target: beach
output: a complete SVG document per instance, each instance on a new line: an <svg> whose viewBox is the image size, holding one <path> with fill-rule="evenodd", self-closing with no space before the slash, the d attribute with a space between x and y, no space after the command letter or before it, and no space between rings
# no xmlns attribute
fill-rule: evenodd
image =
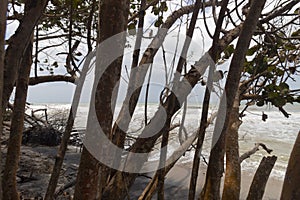
<svg viewBox="0 0 300 200"><path fill-rule="evenodd" d="M20 168L18 172L18 187L24 199L39 197L36 199L40 199L44 196L51 173L57 151L57 147L36 146L34 147L23 146L21 150L21 157ZM183 200L188 198L188 194L192 163L177 163L168 173L165 180L165 200ZM75 180L78 166L79 166L80 155L78 148L70 146L67 152L58 185L57 189L61 188ZM279 199L283 182L283 180L270 175L266 188L263 199L268 200L274 200ZM136 200L141 194L146 186L149 182L154 173L149 173L147 174L139 175L136 180L129 193L130 199ZM254 174L249 171L242 171L240 200L246 199L252 180ZM207 165L203 162L201 162L197 184L197 196L200 193L204 183ZM65 189L58 199L69 199L69 195L72 195L74 190L74 185L69 188ZM152 199L156 199L156 195L154 195ZM222 191L222 185L221 187L221 193Z"/></svg>
<svg viewBox="0 0 300 200"><path fill-rule="evenodd" d="M165 181L165 196L166 200L181 200L188 199L189 186L191 170L191 166L187 165L177 164L168 174ZM281 190L283 182L284 181L274 177L269 177L263 198L265 200L275 200L280 199ZM240 200L246 200L248 193L254 174L250 174L248 171L243 171L241 179L241 187ZM130 192L131 199L137 199L149 181L144 177L138 177L137 180L131 189ZM202 164L200 168L197 183L197 196L198 196L203 186L205 178L206 170L206 165ZM221 194L222 192L222 184L221 186ZM152 199L156 199L155 195Z"/></svg>
<svg viewBox="0 0 300 200"><path fill-rule="evenodd" d="M285 118L275 109L271 108L264 111L269 115L269 119L265 122L261 120L261 110L257 109L250 109L243 121L239 135L240 155L254 147L255 143L263 142L267 147L273 150L272 154L278 157L267 183L263 199L280 199L280 194L289 157L295 138L300 126L300 114L297 107L287 110L292 114L289 118ZM168 174L165 183L165 191L166 199L176 200L187 199L194 151L192 150L185 153L185 154ZM242 162L241 167L242 171L240 199L246 199L255 172L262 158L269 155L265 151L261 150ZM76 152L76 148L70 147L66 156L63 172L68 172L66 176L61 176L58 188L70 182L76 178L76 169L79 163L80 153ZM206 165L203 161L203 157L207 162L209 159L209 154L211 146L211 140L214 124L208 128L202 151L201 166L199 170L197 189L197 197L200 192L205 180ZM199 120L200 106L189 109L185 124L186 129L189 137L193 133L198 126ZM129 133L139 134L144 114L144 106L139 104L134 115L129 128ZM130 190L130 199L137 199L145 188L150 179L144 176L138 176L134 185ZM26 147L25 149L30 148L54 163L54 158L56 154L56 148L44 147ZM75 120L77 128L84 128L86 123L88 107L87 105L80 106ZM180 145L178 140L177 129L171 133L172 137L168 147L168 156L172 154ZM45 185L42 186L33 180L29 186L22 186L22 191L30 190L32 186L37 184L39 188L39 193L43 193L46 189L46 184L50 176L50 169L43 177ZM66 109L70 106L67 104L53 104L46 107L50 113L62 109ZM158 160L160 153L158 146L152 153L149 160ZM153 115L157 107L154 105L149 105L149 115ZM181 119L181 113L177 113L174 123ZM72 194L74 188L68 188L67 193ZM36 105L34 109L42 108L42 105ZM153 172L146 175L152 176ZM211 114L214 108L211 108ZM154 195L153 199L157 199Z"/></svg>

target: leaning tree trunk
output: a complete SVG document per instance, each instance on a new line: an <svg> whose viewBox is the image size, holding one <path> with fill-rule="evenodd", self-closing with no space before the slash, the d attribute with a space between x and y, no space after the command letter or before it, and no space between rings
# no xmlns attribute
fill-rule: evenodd
<svg viewBox="0 0 300 200"><path fill-rule="evenodd" d="M274 166L277 159L277 157L275 156L269 156L267 157L263 157L257 170L253 178L249 191L247 198L247 200L261 200L263 197L266 185L270 174ZM290 199L298 199L296 198L287 198Z"/></svg>
<svg viewBox="0 0 300 200"><path fill-rule="evenodd" d="M282 190L281 197L282 200L295 199L300 199L300 186L299 188L300 182L300 130L291 153L286 173Z"/></svg>
<svg viewBox="0 0 300 200"><path fill-rule="evenodd" d="M131 70L130 75L126 96L118 117L113 127L113 136L114 141L119 147L123 147L124 142L126 137L126 130L128 129L131 119L128 115L132 116L138 101L142 88L140 87L144 81L149 67L163 42L167 34L167 30L175 23L178 18L193 11L194 7L193 5L189 6L185 6L173 12L166 20L158 31L157 35L153 39L143 54L141 60L137 66L132 65L132 69L136 70ZM122 129L117 125L122 123ZM138 69L134 69L137 67Z"/></svg>
<svg viewBox="0 0 300 200"><path fill-rule="evenodd" d="M222 198L222 199L233 200L238 200L239 198L240 193L241 175L241 170L239 156L238 132L238 131L240 124L241 126L241 121L239 118L239 106L240 102L239 97L239 92L237 92L232 110L232 111L229 122L229 126L226 135L226 142L225 146L226 150L226 168L223 193Z"/></svg>
<svg viewBox="0 0 300 200"><path fill-rule="evenodd" d="M24 124L25 107L26 103L28 85L30 72L32 61L32 42L28 46L24 54L22 62L22 67L19 69L17 82L16 87L16 91L14 103L14 107L12 116L12 120L7 152L6 161L3 178L4 182L3 183L3 196L5 200L15 200L19 199L19 195L17 190L16 179L16 173L17 173L20 156L20 151L22 139L22 135Z"/></svg>
<svg viewBox="0 0 300 200"><path fill-rule="evenodd" d="M130 152L137 153L144 152L149 152L153 147L156 141L162 134L165 131L166 127L164 127L155 135L150 138L148 134L152 126L159 121L162 121L160 113L166 111L171 117L177 112L181 105L175 107L168 105L176 102L176 98L174 94L170 94L167 98L165 103L159 107L152 119L142 132L140 136L136 141L131 147ZM192 88L197 84L199 80L201 75L205 72L207 67L214 61L210 57L211 51L209 51L196 62L194 66L196 70L191 69L179 83L178 86L178 90L176 93L180 103L184 102L183 101L191 91ZM127 187L130 187L133 183L138 174L134 173L129 173L117 171L115 176L113 176L103 193L107 198L117 193L115 187L118 182L117 176L122 176ZM216 44L219 48L220 52L224 50L226 46L230 44L233 40L237 38L241 30L242 25L240 25L231 30L220 39L211 49L213 49ZM137 172L141 169L146 160L140 158L138 165L132 166ZM117 191L120 192L123 198L126 196L127 189L123 186L122 191ZM133 163L132 159L129 155L127 158L127 163Z"/></svg>
<svg viewBox="0 0 300 200"><path fill-rule="evenodd" d="M228 76L225 87L225 95L222 96L221 101L221 105L226 105L226 111L219 109L217 118L216 123L216 127L214 131L213 142L212 150L211 150L209 163L207 171L206 181L203 189L200 195L199 199L220 199L220 187L221 179L224 169L225 136L229 122L235 96L237 92L241 74L246 53L257 24L258 20L260 16L266 0L252 0L252 3L250 7L249 14L246 19L237 44L236 49L231 62L229 71Z"/></svg>
<svg viewBox="0 0 300 200"><path fill-rule="evenodd" d="M210 69L207 84L203 101L202 111L201 115L200 126L198 132L198 138L197 142L194 156L190 182L189 189L188 199L190 200L194 200L195 198L196 192L196 188L198 175L200 163L200 156L203 143L205 136L206 129L208 125L207 122L208 113L209 109L209 103L211 94L210 93L212 89L213 84L213 80L212 76L215 71L215 66L213 65ZM219 15L216 25L215 32L213 38L213 45L211 49L211 56L213 61L215 62L219 56L220 50L218 45L222 26L226 10L227 10L228 0L224 0L226 1L222 1L221 9Z"/></svg>
<svg viewBox="0 0 300 200"><path fill-rule="evenodd" d="M98 121L104 133L110 139L112 139L111 134L111 129L116 98L114 93L114 89L118 90L118 83L120 78L122 61L122 55L109 65L100 78L99 82L94 84L96 88L95 97L95 105L90 105L95 107L96 113ZM88 151L84 146L82 154L77 177L77 183L76 183L74 199L101 199L102 188L104 187L109 170L106 166L102 165ZM113 36L126 30L129 10L129 0L105 0L100 1L99 10L100 14L99 19L99 23L100 43ZM106 52L101 49L97 53L96 72L103 70L103 61L100 59L105 57ZM125 38L123 38L119 41L111 41L111 45L113 45L116 52L123 52L125 44ZM100 168L100 182L99 179L99 166Z"/></svg>
<svg viewBox="0 0 300 200"><path fill-rule="evenodd" d="M66 126L62 139L61 143L56 156L55 162L48 185L44 200L52 200L54 197L55 190L57 186L58 181L62 165L64 160L65 154L67 150L68 144L74 124L75 118L79 104L83 86L84 84L85 78L89 68L91 61L91 60L94 56L94 51L87 56L83 68L81 72L80 79L77 83L75 91L73 97L73 99Z"/></svg>
<svg viewBox="0 0 300 200"><path fill-rule="evenodd" d="M1 1L0 2L0 105L2 105L2 101L3 83L3 79L4 61L5 50L4 48L5 42L6 22L7 4L8 4L7 0L3 0ZM2 123L3 121L3 116L4 110L1 109L0 112L0 144L1 142L2 135L3 129ZM2 175L0 175L0 200L2 199ZM2 163L2 154L0 150L0 163ZM0 172L2 172L2 165L0 165Z"/></svg>
<svg viewBox="0 0 300 200"><path fill-rule="evenodd" d="M191 20L186 36L184 43L176 69L176 73L174 74L173 85L173 90L176 90L176 88L183 70L184 63L186 63L186 59L188 50L193 36L199 11L201 7L201 0L196 0ZM164 182L166 174L166 169L165 164L167 156L167 151L169 136L169 131L166 131L162 136L161 148L160 155L160 160L159 162L160 168L157 173L158 175L158 187L157 198L163 200L164 198ZM170 116L171 120L172 116ZM182 123L181 128L183 125Z"/></svg>

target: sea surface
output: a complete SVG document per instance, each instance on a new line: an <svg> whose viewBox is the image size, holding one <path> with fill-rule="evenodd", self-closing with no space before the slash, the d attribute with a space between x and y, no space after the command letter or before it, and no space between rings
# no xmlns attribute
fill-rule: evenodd
<svg viewBox="0 0 300 200"><path fill-rule="evenodd" d="M285 108L290 115L288 119L276 108L271 106L261 107L252 106L245 111L239 131L239 137L240 155L252 149L256 143L264 143L268 148L274 151L270 154L278 157L274 168L270 176L283 180L284 179L285 171L292 148L297 135L300 129L300 104L295 105L287 105ZM185 121L182 119L183 113L183 108L176 114L171 123L174 124L184 121L185 132L183 132L183 135L191 136L196 131L199 125L201 110L201 105L192 104L187 106ZM141 133L145 124L145 104L138 104L134 115L131 120L130 126L128 131L131 136L136 137ZM47 114L56 116L63 111L66 113L70 107L70 104L33 104L28 107L28 114L33 110L43 108L47 108ZM268 155L264 150L260 150L242 163L242 170L252 174L255 172L262 158ZM75 121L75 128L80 129L85 129L89 108L89 104L81 104L78 109ZM208 161L212 142L212 136L215 124L214 122L208 127L202 151L202 157L201 161ZM168 156L172 154L180 145L180 140L178 134L179 127L171 131L170 138L170 142L168 148ZM194 156L194 151L192 148L178 161L182 163L191 163ZM148 104L147 109L147 114L148 122L157 110L158 104ZM161 145L157 144L150 156L149 160L158 160L160 153L159 149ZM210 106L210 114L215 113L219 107L216 106ZM115 118L116 118L121 107L121 104L117 104ZM264 112L268 117L265 121L261 120ZM243 104L240 109L244 109ZM180 139L184 140L184 136Z"/></svg>

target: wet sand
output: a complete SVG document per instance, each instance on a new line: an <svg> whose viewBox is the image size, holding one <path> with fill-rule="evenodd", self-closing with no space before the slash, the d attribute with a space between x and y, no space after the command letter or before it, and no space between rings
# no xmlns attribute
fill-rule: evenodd
<svg viewBox="0 0 300 200"><path fill-rule="evenodd" d="M46 164L53 165L56 152L56 148L50 147L23 147L22 148L21 164L20 162L21 167L18 173L23 175L22 171L26 172L34 167L38 169L33 175L38 180L34 180L22 184L18 184L20 189L25 196L32 196L30 197L42 196L47 186L51 171L51 167L47 167ZM187 199L190 179L191 169L192 167L190 162L185 164L178 164L173 167L166 177L165 186L165 200L183 200ZM60 178L59 187L73 180L76 176L76 170L79 164L80 154L78 153L76 148L70 148L67 153L63 167L64 175ZM268 181L263 199L268 200L274 200L279 199L283 182L283 181L273 177L270 177ZM137 200L150 180L144 176L139 176L130 190L130 199ZM244 171L242 172L241 191L240 199L244 200L247 196L254 175ZM205 181L206 165L202 164L199 170L197 189L197 197L200 192ZM70 188L69 193L73 194L73 188ZM154 173L148 174L150 177ZM155 195L152 199L157 199Z"/></svg>
<svg viewBox="0 0 300 200"><path fill-rule="evenodd" d="M182 165L184 164L179 164L174 167L168 174L165 181L165 200L181 200L188 199L188 191L190 179L191 170L191 166L188 164ZM263 199L268 200L275 200L280 199L280 195L283 181L276 178L270 177L266 186L265 192L263 198ZM248 193L254 174L246 173L248 172L243 171L242 174L240 199L243 200L247 198ZM149 179L142 177L138 177L136 182L132 188L130 193L131 199L137 199L149 181ZM199 194L203 186L205 180L205 176L206 166L202 165L199 171L198 179L197 184L197 197ZM156 200L156 195L152 198ZM222 187L221 190L222 193Z"/></svg>

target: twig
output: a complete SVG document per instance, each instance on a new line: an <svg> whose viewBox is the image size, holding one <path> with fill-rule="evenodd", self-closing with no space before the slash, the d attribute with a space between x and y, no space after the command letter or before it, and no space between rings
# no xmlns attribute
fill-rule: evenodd
<svg viewBox="0 0 300 200"><path fill-rule="evenodd" d="M267 146L265 144L261 143L256 143L254 148L249 151L248 151L241 155L239 159L240 159L240 163L241 163L246 159L250 157L250 156L254 154L259 150L259 146L261 146L268 154L272 154L270 153L274 150L267 148Z"/></svg>

